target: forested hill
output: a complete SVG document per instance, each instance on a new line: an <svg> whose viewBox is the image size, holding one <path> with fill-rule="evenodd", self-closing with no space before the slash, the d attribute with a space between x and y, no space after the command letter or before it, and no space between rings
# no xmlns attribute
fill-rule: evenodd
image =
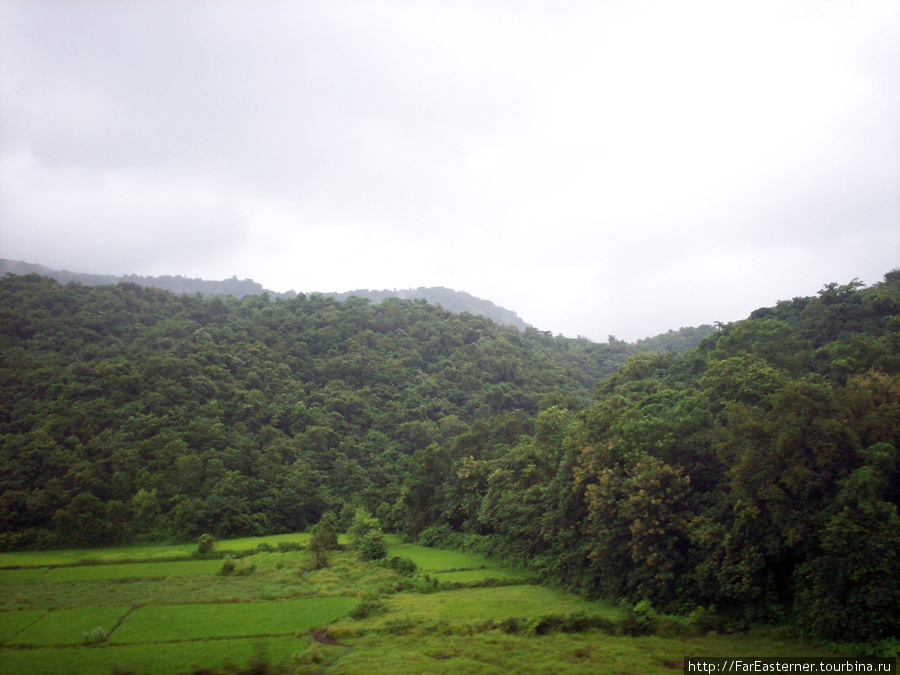
<svg viewBox="0 0 900 675"><path fill-rule="evenodd" d="M146 287L153 287L177 293L199 293L213 295L232 295L239 298L249 295L259 295L267 292L262 285L250 279L238 280L236 276L225 280L205 280L197 278L188 278L178 275L153 276L92 274L53 269L41 265L4 259L0 259L0 276L10 273L18 275L36 274L52 278L63 284L75 283L87 286L112 285L124 282Z"/></svg>
<svg viewBox="0 0 900 675"><path fill-rule="evenodd" d="M40 265L18 261L0 259L0 276L10 273L18 275L37 274L50 277L64 284L73 282L89 286L102 285L113 285L123 282L158 288L176 293L201 293L205 295L232 295L237 298L261 294L288 299L297 295L296 291L279 292L265 289L261 284L250 279L239 280L236 276L226 280L207 280L176 275L156 276L87 274L53 269ZM485 300L464 292L441 287L421 287L413 289L375 290L362 289L346 292L324 292L319 294L343 300L353 297L366 298L376 303L388 298L398 298L410 300L423 299L432 304L437 304L454 313L468 312L477 315L484 316L501 325L511 325L523 330L528 326L516 313Z"/></svg>
<svg viewBox="0 0 900 675"><path fill-rule="evenodd" d="M342 301L352 297L362 297L376 303L388 298L399 298L409 300L425 299L428 303L439 305L449 311L456 313L466 312L487 317L497 324L514 326L522 330L530 327L515 312L501 307L490 301L473 296L471 294L442 287L420 287L413 289L375 290L361 289L340 293L325 293Z"/></svg>
<svg viewBox="0 0 900 675"><path fill-rule="evenodd" d="M425 303L389 298L377 304L359 298L178 295L133 284L87 287L33 275L0 277L0 543L4 548L94 544L294 531L314 523L326 510L349 515L360 505L376 513L384 526L427 542L472 548L518 561L537 574L585 593L675 611L714 612L735 622L792 621L808 635L839 640L879 640L900 634L900 269L874 285L828 283L818 294L757 310L746 320L719 326L693 350L657 354L665 340L677 345L681 332L640 347L615 340L600 344L506 326Z"/></svg>
<svg viewBox="0 0 900 675"><path fill-rule="evenodd" d="M47 277L10 275L0 279L0 447L2 454L2 543L7 546L110 543L140 538L190 538L207 531L218 535L299 530L348 501L363 503L374 511L396 502L413 453L495 419L505 420L510 438L532 431L535 412L554 403L576 409L588 401L595 383L614 372L637 348L622 342L599 344L499 326L480 316L452 313L422 301L348 299L344 302L318 295L290 298L180 295L131 283L98 286L62 285Z"/></svg>

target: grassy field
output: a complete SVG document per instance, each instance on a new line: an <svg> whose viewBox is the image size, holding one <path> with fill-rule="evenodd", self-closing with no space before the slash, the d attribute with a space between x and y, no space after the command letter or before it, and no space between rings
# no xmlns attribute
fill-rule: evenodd
<svg viewBox="0 0 900 675"><path fill-rule="evenodd" d="M184 641L204 639L260 636L265 637L303 633L317 627L326 627L347 613L357 603L353 597L329 597L255 603L220 603L177 605L153 605L135 609L109 639L111 644Z"/></svg>
<svg viewBox="0 0 900 675"><path fill-rule="evenodd" d="M81 549L0 553L0 570L19 567L38 567L135 562L169 559L188 559L197 549L197 544L175 544L171 545L134 546L97 549ZM307 532L225 540L217 543L216 548L223 551L247 551L255 549L263 543L276 549L280 543L294 543L306 547L310 536Z"/></svg>
<svg viewBox="0 0 900 675"><path fill-rule="evenodd" d="M333 551L327 568L315 570L308 551L277 551L278 543L306 543L306 534L219 542L218 549L253 553L237 561L244 574L221 575L223 560L188 560L196 546L155 546L82 551L0 554L0 607L0 671L3 675L143 673L157 675L199 672L225 672L229 663L245 668L262 650L270 664L280 664L283 673L671 673L685 656L827 656L808 644L765 634L705 635L685 620L671 620L655 636L627 637L622 608L531 583L524 572L483 557L401 543L399 537L388 537L389 558L384 564L364 563L351 551ZM419 568L415 574L403 574L389 565L392 556L408 557Z"/></svg>
<svg viewBox="0 0 900 675"><path fill-rule="evenodd" d="M116 626L129 611L129 607L98 606L53 610L45 613L35 621L13 636L4 641L4 646L9 645L47 646L52 645L76 645L84 642L84 634L98 628L107 634Z"/></svg>

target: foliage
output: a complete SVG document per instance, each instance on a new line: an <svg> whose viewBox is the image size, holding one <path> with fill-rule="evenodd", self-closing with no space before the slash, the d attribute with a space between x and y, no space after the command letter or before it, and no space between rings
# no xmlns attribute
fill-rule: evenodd
<svg viewBox="0 0 900 675"><path fill-rule="evenodd" d="M387 554L387 548L384 541L384 534L379 530L370 530L358 541L358 550L361 556L365 560L377 560L385 558Z"/></svg>
<svg viewBox="0 0 900 675"><path fill-rule="evenodd" d="M361 620L373 615L383 613L387 611L387 605L381 600L377 598L368 597L363 599L349 612L349 616L356 620Z"/></svg>
<svg viewBox="0 0 900 675"><path fill-rule="evenodd" d="M874 642L900 634L900 547L900 458L900 275L896 271L874 286L828 284L816 298L796 299L754 312L748 320L718 326L696 349L682 354L634 354L597 387L595 403L580 411L550 405L510 435L510 418L495 416L446 442L428 447L414 456L403 490L408 529L419 541L498 555L585 594L626 600L633 633L649 631L654 608L692 613L698 625L791 620L810 637ZM702 614L709 605L718 609L715 622Z"/></svg>
<svg viewBox="0 0 900 675"><path fill-rule="evenodd" d="M338 538L335 528L335 518L333 513L327 512L313 528L309 545L309 549L313 554L313 565L315 569L321 569L327 566L328 563L329 551L335 549L338 545Z"/></svg>
<svg viewBox="0 0 900 675"><path fill-rule="evenodd" d="M91 630L83 632L83 644L87 646L91 645L100 644L106 640L107 634L105 630L101 627L96 627Z"/></svg>
<svg viewBox="0 0 900 675"><path fill-rule="evenodd" d="M348 537L352 546L359 551L363 542L370 533L381 533L380 522L377 518L373 517L369 511L362 507L356 509L355 515L348 531Z"/></svg>
<svg viewBox="0 0 900 675"><path fill-rule="evenodd" d="M448 312L423 302L388 299L375 305L356 297L343 302L317 295L282 298L180 295L131 283L102 286L62 285L46 277L8 275L0 279L0 479L0 549L122 544L165 540L194 541L205 532L217 538L299 531L346 504L364 507L392 528L406 520L400 492L413 455L431 444L447 442L494 415L533 415L545 401L585 402L598 379L613 372L634 348L553 337L537 330L498 326L483 317Z"/></svg>
<svg viewBox="0 0 900 675"><path fill-rule="evenodd" d="M215 546L216 542L215 538L208 534L204 534L199 537L197 552L201 557L212 552Z"/></svg>

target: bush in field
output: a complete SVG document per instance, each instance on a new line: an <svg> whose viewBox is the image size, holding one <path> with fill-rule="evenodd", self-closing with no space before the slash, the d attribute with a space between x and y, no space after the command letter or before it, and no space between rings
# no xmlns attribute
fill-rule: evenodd
<svg viewBox="0 0 900 675"><path fill-rule="evenodd" d="M338 547L338 539L335 527L336 520L333 514L329 512L322 516L320 520L313 528L309 548L313 555L313 564L315 569L322 569L328 565L329 551Z"/></svg>
<svg viewBox="0 0 900 675"><path fill-rule="evenodd" d="M456 542L454 538L454 533L448 525L443 524L441 525L433 525L426 528L419 534L418 543L424 546L438 548L444 547L451 549Z"/></svg>
<svg viewBox="0 0 900 675"><path fill-rule="evenodd" d="M380 530L372 530L363 536L358 545L358 550L362 558L366 560L377 560L385 558L387 554L387 549L384 541L384 537Z"/></svg>
<svg viewBox="0 0 900 675"><path fill-rule="evenodd" d="M360 507L357 509L352 522L348 530L348 533L351 545L358 550L361 542L366 535L373 530L380 532L380 521L364 508Z"/></svg>
<svg viewBox="0 0 900 675"><path fill-rule="evenodd" d="M415 562L408 558L398 556L394 556L388 560L385 560L382 564L387 567L396 571L405 576L411 576L416 572L418 568Z"/></svg>
<svg viewBox="0 0 900 675"><path fill-rule="evenodd" d="M643 600L634 606L626 603L622 604L623 614L620 625L625 633L630 636L635 636L653 634L656 629L659 616L648 600Z"/></svg>
<svg viewBox="0 0 900 675"><path fill-rule="evenodd" d="M350 617L356 620L361 620L371 615L383 613L388 609L385 603L379 599L370 597L362 599L357 606L349 613Z"/></svg>
<svg viewBox="0 0 900 675"><path fill-rule="evenodd" d="M222 565L218 573L222 576L227 576L233 573L236 567L236 561L232 557L228 556L223 559Z"/></svg>
<svg viewBox="0 0 900 675"><path fill-rule="evenodd" d="M83 632L83 644L87 646L99 644L105 640L107 636L106 631L101 627L97 627L91 630Z"/></svg>
<svg viewBox="0 0 900 675"><path fill-rule="evenodd" d="M256 571L256 564L252 562L248 563L243 560L237 560L230 556L226 556L223 560L222 565L219 571L219 575L224 576L234 575L237 576L247 576Z"/></svg>
<svg viewBox="0 0 900 675"><path fill-rule="evenodd" d="M337 548L338 544L338 538L333 517L327 518L330 514L326 514L312 529L312 534L309 546L312 551L318 548L328 550Z"/></svg>
<svg viewBox="0 0 900 675"><path fill-rule="evenodd" d="M212 535L204 534L199 537L198 542L197 554L200 556L206 556L213 552L216 542L215 538Z"/></svg>

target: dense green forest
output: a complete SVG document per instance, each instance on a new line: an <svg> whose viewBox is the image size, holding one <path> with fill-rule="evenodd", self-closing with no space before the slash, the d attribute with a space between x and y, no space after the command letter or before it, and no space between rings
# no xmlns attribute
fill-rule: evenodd
<svg viewBox="0 0 900 675"><path fill-rule="evenodd" d="M424 301L335 299L317 295L289 298L183 296L134 284L88 287L31 275L0 278L0 543L6 548L89 545L297 531L331 511L345 521L361 505L377 515L384 526L424 541L475 549L521 563L546 578L585 593L676 611L709 610L737 621L792 621L808 634L829 639L877 640L900 632L900 270L873 286L828 284L814 297L786 300L712 332L684 330L632 345L611 338L603 344L496 325L482 317L451 313Z"/></svg>

